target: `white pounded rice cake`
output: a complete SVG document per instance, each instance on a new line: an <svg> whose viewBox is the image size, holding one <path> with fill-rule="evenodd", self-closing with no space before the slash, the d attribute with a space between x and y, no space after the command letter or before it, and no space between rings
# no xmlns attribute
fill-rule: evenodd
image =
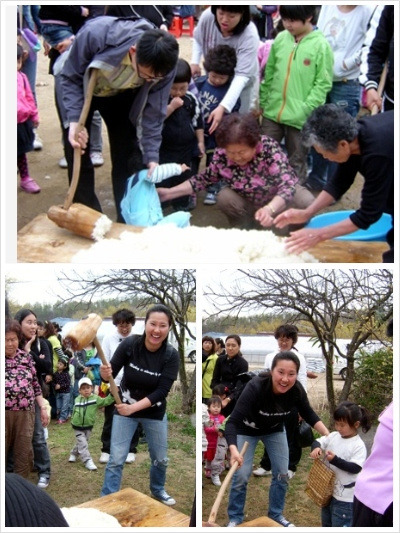
<svg viewBox="0 0 400 533"><path fill-rule="evenodd" d="M211 262L217 247L223 251L219 255L218 262L229 263L260 263L267 264L271 262L278 263L313 263L318 262L311 254L304 252L299 255L289 254L285 249L285 239L276 236L270 231L227 229L217 229L213 227L200 227L192 226L185 228L178 228L173 225L160 225L144 229L141 233L123 232L118 239L104 239L92 245L89 249L80 251L73 257L72 262L81 263L103 263L112 259L112 263L141 262L164 262L206 264Z"/></svg>
<svg viewBox="0 0 400 533"><path fill-rule="evenodd" d="M97 527L122 528L122 527L116 518L108 514L93 508L85 508L71 507L69 508L61 508L64 517L70 527Z"/></svg>

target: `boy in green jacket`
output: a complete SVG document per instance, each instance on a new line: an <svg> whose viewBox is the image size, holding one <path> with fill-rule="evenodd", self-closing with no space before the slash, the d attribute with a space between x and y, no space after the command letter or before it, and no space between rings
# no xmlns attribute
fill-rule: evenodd
<svg viewBox="0 0 400 533"><path fill-rule="evenodd" d="M290 162L299 177L299 181L302 185L307 180L307 149L301 145L300 132L308 117L314 109L325 103L326 97L332 86L334 57L331 47L322 32L314 26L317 6L303 5L281 5L280 14L285 30L278 34L272 46L265 71L265 75L260 87L260 104L262 115L262 133L280 142L284 139Z"/></svg>
<svg viewBox="0 0 400 533"><path fill-rule="evenodd" d="M76 462L78 454L87 469L93 471L98 469L92 459L88 447L88 443L95 421L96 413L98 408L107 406L111 404L115 401L111 394L103 398L93 394L93 385L90 378L84 377L79 380L78 386L79 394L74 403L74 408L71 421L75 433L76 443L70 454L69 462Z"/></svg>

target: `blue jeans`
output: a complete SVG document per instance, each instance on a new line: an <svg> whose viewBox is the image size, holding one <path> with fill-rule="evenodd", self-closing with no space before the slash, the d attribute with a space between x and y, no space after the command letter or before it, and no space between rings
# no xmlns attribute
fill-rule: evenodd
<svg viewBox="0 0 400 533"><path fill-rule="evenodd" d="M327 97L327 103L333 103L343 109L353 117L357 117L360 107L361 88L358 79L345 82L334 82L331 90ZM329 180L335 172L337 168L337 163L331 162L325 159L313 149L311 150L312 158L312 168L307 180L307 184L312 188L316 190L322 190L324 186Z"/></svg>
<svg viewBox="0 0 400 533"><path fill-rule="evenodd" d="M228 511L229 520L239 524L243 522L248 480L251 476L255 451L258 441L263 442L271 461L272 479L269 491L269 500L268 517L278 521L283 517L283 511L285 503L285 498L288 485L288 476L287 478L289 456L287 439L285 431L257 437L251 437L244 435L237 435L237 446L240 451L245 441L248 441L249 446L245 455L243 465L235 473L232 480L232 484L229 496Z"/></svg>
<svg viewBox="0 0 400 533"><path fill-rule="evenodd" d="M353 509L353 503L340 501L332 497L330 504L325 507L321 509L321 522L322 527L352 527Z"/></svg>
<svg viewBox="0 0 400 533"><path fill-rule="evenodd" d="M106 467L103 485L101 492L101 496L116 492L120 490L123 469L125 461L130 450L131 440L140 422L145 432L148 445L151 462L150 471L150 489L151 493L157 496L164 490L168 460L167 455L167 443L168 429L167 418L166 414L162 420L156 420L144 418L132 418L119 415L115 413L113 418L110 453L110 457Z"/></svg>
<svg viewBox="0 0 400 533"><path fill-rule="evenodd" d="M35 407L35 421L32 442L34 457L34 467L37 469L39 476L44 476L49 479L51 474L51 464L50 455L46 440L43 426L41 420L41 408L36 404Z"/></svg>
<svg viewBox="0 0 400 533"><path fill-rule="evenodd" d="M51 47L55 47L61 42L66 39L71 38L74 34L72 28L69 26L65 26L58 24L51 24L46 23L41 26L42 35L44 39Z"/></svg>
<svg viewBox="0 0 400 533"><path fill-rule="evenodd" d="M70 397L70 393L62 393L56 392L56 400L57 410L59 414L58 417L61 420L66 421L68 417L69 411Z"/></svg>

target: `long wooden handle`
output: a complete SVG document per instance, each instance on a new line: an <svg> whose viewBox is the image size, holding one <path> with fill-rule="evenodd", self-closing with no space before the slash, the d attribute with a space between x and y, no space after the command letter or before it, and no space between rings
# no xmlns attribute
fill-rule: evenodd
<svg viewBox="0 0 400 533"><path fill-rule="evenodd" d="M119 395L118 388L113 377L114 376L110 376L109 380L111 392L115 400L115 403L119 404L122 403L122 402ZM97 353L101 360L103 364L107 366L108 362L105 356L100 343L96 335L93 340L93 343L97 351Z"/></svg>
<svg viewBox="0 0 400 533"><path fill-rule="evenodd" d="M379 84L377 90L378 95L381 97L383 93L386 82L388 71L388 61L386 61L382 72ZM377 114L379 110L377 105L374 105L371 111L371 115L373 115Z"/></svg>
<svg viewBox="0 0 400 533"><path fill-rule="evenodd" d="M91 69L90 75L85 98L83 107L79 119L76 131L76 135L84 128L90 108L98 74L98 69ZM75 148L74 151L72 179L63 207L67 211L72 204L76 191L78 185L81 165L81 148Z"/></svg>
<svg viewBox="0 0 400 533"><path fill-rule="evenodd" d="M216 517L223 497L227 487L229 484L233 475L237 469L239 465L236 460L229 470L220 488L215 501L212 507L208 520L208 524L216 524ZM240 455L244 456L249 444L246 440L240 452Z"/></svg>

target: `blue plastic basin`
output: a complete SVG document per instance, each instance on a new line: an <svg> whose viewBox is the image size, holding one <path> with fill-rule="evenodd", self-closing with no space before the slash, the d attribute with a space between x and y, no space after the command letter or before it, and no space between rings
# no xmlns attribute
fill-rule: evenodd
<svg viewBox="0 0 400 533"><path fill-rule="evenodd" d="M371 241L386 241L386 236L392 225L391 215L384 213L380 219L366 230L360 229L353 233L341 236L335 238L335 240ZM317 216L310 220L306 227L307 228L315 229L325 227L341 221L349 217L354 211L349 210L347 211L341 211L325 213Z"/></svg>

